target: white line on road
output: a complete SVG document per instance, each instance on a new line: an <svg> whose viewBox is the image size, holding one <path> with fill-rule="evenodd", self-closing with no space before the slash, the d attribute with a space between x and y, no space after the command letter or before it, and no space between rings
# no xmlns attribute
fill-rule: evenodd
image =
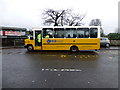
<svg viewBox="0 0 120 90"><path fill-rule="evenodd" d="M79 69L42 69L42 71L51 71L58 72L56 71L67 72L81 72L83 70Z"/></svg>

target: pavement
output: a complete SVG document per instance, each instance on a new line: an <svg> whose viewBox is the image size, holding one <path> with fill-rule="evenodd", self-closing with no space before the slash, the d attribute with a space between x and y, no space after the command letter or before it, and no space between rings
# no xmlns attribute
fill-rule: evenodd
<svg viewBox="0 0 120 90"><path fill-rule="evenodd" d="M2 52L2 66L3 82L2 87L5 88L118 88L118 56L119 58L117 47L112 47L112 49L101 49L98 51L82 51L75 53L67 51L39 51L29 52L24 48L19 48L3 49Z"/></svg>

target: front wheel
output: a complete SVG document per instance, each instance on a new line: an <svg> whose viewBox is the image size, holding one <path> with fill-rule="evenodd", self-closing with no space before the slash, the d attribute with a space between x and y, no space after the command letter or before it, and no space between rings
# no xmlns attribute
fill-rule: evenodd
<svg viewBox="0 0 120 90"><path fill-rule="evenodd" d="M33 51L33 46L32 45L28 45L27 48L27 49L29 52Z"/></svg>
<svg viewBox="0 0 120 90"><path fill-rule="evenodd" d="M78 47L76 46L72 46L70 49L70 51L75 52L79 51L78 50Z"/></svg>

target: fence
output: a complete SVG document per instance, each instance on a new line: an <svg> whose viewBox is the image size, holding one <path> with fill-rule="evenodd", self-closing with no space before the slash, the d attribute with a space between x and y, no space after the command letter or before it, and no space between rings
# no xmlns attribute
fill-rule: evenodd
<svg viewBox="0 0 120 90"><path fill-rule="evenodd" d="M111 45L120 46L120 40L110 40L110 43Z"/></svg>
<svg viewBox="0 0 120 90"><path fill-rule="evenodd" d="M24 44L24 39L2 39L2 46L23 46Z"/></svg>

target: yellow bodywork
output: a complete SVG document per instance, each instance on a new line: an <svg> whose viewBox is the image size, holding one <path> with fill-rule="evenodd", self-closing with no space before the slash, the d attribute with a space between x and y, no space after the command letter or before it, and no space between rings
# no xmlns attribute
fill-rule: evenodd
<svg viewBox="0 0 120 90"><path fill-rule="evenodd" d="M26 39L25 41L25 45L29 45L29 44L33 46L34 50L70 50L70 47L73 46L77 46L79 50L95 50L100 49L100 38L43 38L42 41L42 46L35 46L35 40Z"/></svg>

